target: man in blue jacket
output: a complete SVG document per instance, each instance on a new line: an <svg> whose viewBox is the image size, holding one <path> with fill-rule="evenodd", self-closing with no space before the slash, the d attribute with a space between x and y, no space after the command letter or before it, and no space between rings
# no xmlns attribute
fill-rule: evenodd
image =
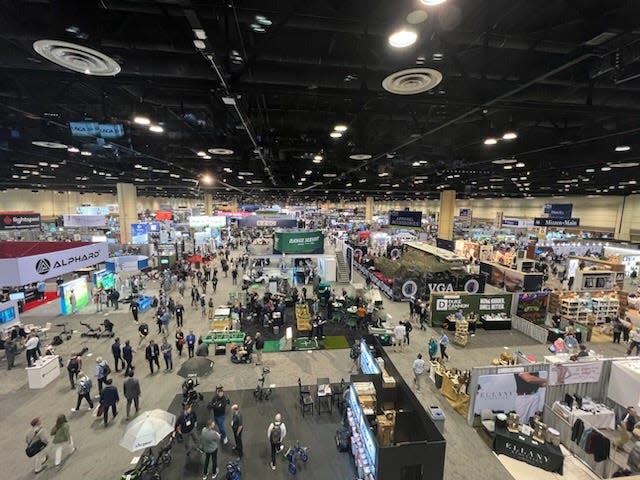
<svg viewBox="0 0 640 480"><path fill-rule="evenodd" d="M104 387L100 395L100 405L102 405L104 426L106 427L108 422L108 413L110 406L112 410L113 418L117 417L117 413L116 405L119 401L119 395L116 387L112 385L112 379L108 378L104 382L106 386Z"/></svg>
<svg viewBox="0 0 640 480"><path fill-rule="evenodd" d="M194 352L196 340L196 336L194 334L192 330L190 330L188 335L186 337L186 341L188 349L188 354L189 358L195 357L194 356Z"/></svg>

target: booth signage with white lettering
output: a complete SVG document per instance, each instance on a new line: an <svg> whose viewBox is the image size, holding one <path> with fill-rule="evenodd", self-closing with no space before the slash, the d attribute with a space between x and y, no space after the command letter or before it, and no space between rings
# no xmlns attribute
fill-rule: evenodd
<svg viewBox="0 0 640 480"><path fill-rule="evenodd" d="M25 213L17 212L0 212L0 230L36 229L39 229L41 225L41 216L39 213L23 212Z"/></svg>
<svg viewBox="0 0 640 480"><path fill-rule="evenodd" d="M580 223L580 218L564 218L566 219L548 218L536 217L534 220L534 225L538 227L579 227Z"/></svg>

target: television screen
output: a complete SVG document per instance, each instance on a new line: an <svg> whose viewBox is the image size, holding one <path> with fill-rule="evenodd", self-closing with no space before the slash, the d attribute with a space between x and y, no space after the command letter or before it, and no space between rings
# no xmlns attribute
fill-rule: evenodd
<svg viewBox="0 0 640 480"><path fill-rule="evenodd" d="M18 301L22 300L23 301L25 300L25 296L24 292L17 292L13 293L10 293L9 296L10 300Z"/></svg>

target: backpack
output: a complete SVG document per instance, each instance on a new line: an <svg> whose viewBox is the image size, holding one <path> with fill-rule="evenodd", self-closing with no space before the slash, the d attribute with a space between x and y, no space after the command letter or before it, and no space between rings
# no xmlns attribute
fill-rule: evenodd
<svg viewBox="0 0 640 480"><path fill-rule="evenodd" d="M351 349L350 353L350 357L353 361L354 360L359 357L360 351L359 346L356 344L354 344Z"/></svg>
<svg viewBox="0 0 640 480"><path fill-rule="evenodd" d="M279 444L281 441L282 437L282 433L281 424L279 423L274 423L270 435L270 442L273 444Z"/></svg>
<svg viewBox="0 0 640 480"><path fill-rule="evenodd" d="M107 363L105 363L103 367L103 375L105 379L111 372L111 369Z"/></svg>
<svg viewBox="0 0 640 480"><path fill-rule="evenodd" d="M336 447L339 452L346 452L350 450L350 430L344 427L340 427L336 432L335 437Z"/></svg>
<svg viewBox="0 0 640 480"><path fill-rule="evenodd" d="M77 357L72 357L69 362L67 368L69 372L76 373L79 371L79 366L78 362Z"/></svg>

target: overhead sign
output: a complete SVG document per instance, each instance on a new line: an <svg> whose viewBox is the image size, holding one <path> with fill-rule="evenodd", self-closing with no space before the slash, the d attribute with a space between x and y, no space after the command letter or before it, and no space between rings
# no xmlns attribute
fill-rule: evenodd
<svg viewBox="0 0 640 480"><path fill-rule="evenodd" d="M460 208L459 213L459 217L468 218L470 218L472 215L472 209L468 208Z"/></svg>
<svg viewBox="0 0 640 480"><path fill-rule="evenodd" d="M556 218L540 218L536 217L534 220L534 225L540 227L579 227L580 223L580 218L566 218L562 219Z"/></svg>
<svg viewBox="0 0 640 480"><path fill-rule="evenodd" d="M124 136L124 127L120 124L102 124L95 122L69 122L71 133L72 136L79 137L91 137L114 138L119 138Z"/></svg>
<svg viewBox="0 0 640 480"><path fill-rule="evenodd" d="M508 294L497 295L479 294L473 294L465 295L441 293L432 293L431 310L432 325L436 326L441 325L448 315L453 314L460 310L466 316L472 313L479 319L486 314L497 314L502 313L510 316L512 295Z"/></svg>
<svg viewBox="0 0 640 480"><path fill-rule="evenodd" d="M76 213L80 215L100 215L105 216L111 214L111 213L117 213L117 211L115 212L113 210L110 206L80 206L76 208Z"/></svg>
<svg viewBox="0 0 640 480"><path fill-rule="evenodd" d="M221 228L226 226L226 216L212 216L192 215L189 219L189 226L192 228L203 228L207 227L216 228Z"/></svg>
<svg viewBox="0 0 640 480"><path fill-rule="evenodd" d="M41 216L39 213L25 212L0 212L0 230L8 230L31 229L39 229L41 225Z"/></svg>
<svg viewBox="0 0 640 480"><path fill-rule="evenodd" d="M319 254L324 253L324 234L319 231L295 231L275 232L274 237L274 245L273 250L274 254L291 253L296 253Z"/></svg>
<svg viewBox="0 0 640 480"><path fill-rule="evenodd" d="M543 213L548 215L550 218L561 219L567 219L571 218L572 214L573 204L545 204L544 206Z"/></svg>
<svg viewBox="0 0 640 480"><path fill-rule="evenodd" d="M517 228L529 228L534 226L533 220L528 219L514 218L506 217L502 217L502 226Z"/></svg>
<svg viewBox="0 0 640 480"><path fill-rule="evenodd" d="M422 226L422 212L418 211L391 211L389 214L389 225L394 226L414 227L418 227L418 228Z"/></svg>
<svg viewBox="0 0 640 480"><path fill-rule="evenodd" d="M64 227L78 228L83 227L104 227L106 224L106 219L104 215L63 215L63 223Z"/></svg>

